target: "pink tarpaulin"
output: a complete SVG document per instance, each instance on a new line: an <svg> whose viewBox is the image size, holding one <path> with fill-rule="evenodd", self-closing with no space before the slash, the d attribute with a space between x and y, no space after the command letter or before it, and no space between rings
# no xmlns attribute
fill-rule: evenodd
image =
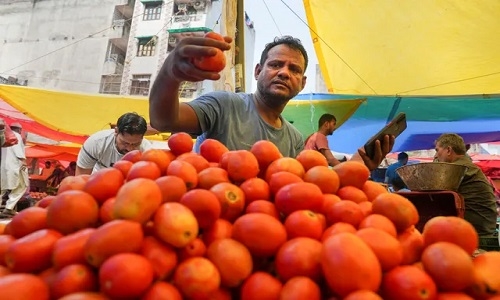
<svg viewBox="0 0 500 300"><path fill-rule="evenodd" d="M37 144L39 145L35 145L26 147L26 156L29 158L50 159L70 162L72 161L76 161L80 148L49 145L43 145Z"/></svg>
<svg viewBox="0 0 500 300"><path fill-rule="evenodd" d="M489 177L493 179L500 179L500 160L482 160L484 161L479 161L475 162L476 165L480 167L485 174Z"/></svg>

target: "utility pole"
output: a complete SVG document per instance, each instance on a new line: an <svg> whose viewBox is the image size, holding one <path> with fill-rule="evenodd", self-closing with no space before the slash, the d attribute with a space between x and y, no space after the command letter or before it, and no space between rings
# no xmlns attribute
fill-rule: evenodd
<svg viewBox="0 0 500 300"><path fill-rule="evenodd" d="M245 64L245 25L246 27L245 17L244 0L227 0L230 1L237 1L237 8L236 31L235 46L238 50L235 59L235 92L245 92L245 71L246 67Z"/></svg>

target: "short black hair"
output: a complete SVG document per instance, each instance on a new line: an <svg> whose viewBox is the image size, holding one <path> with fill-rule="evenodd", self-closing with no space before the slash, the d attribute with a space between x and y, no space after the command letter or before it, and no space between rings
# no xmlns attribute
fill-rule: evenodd
<svg viewBox="0 0 500 300"><path fill-rule="evenodd" d="M147 130L147 123L145 119L141 116L134 112L130 113L126 113L119 117L116 127L119 133L126 133L132 135L144 135Z"/></svg>
<svg viewBox="0 0 500 300"><path fill-rule="evenodd" d="M334 121L336 122L337 121L336 117L332 114L326 113L319 118L318 124L318 128L320 128L324 123Z"/></svg>
<svg viewBox="0 0 500 300"><path fill-rule="evenodd" d="M307 52L304 47L300 39L291 36L285 35L286 36L276 37L273 42L266 44L265 48L261 55L260 61L260 65L263 66L268 57L269 51L274 47L282 44L287 46L292 49L296 50L300 52L304 58L305 64L303 72L305 72L307 68L308 64L308 57Z"/></svg>
<svg viewBox="0 0 500 300"><path fill-rule="evenodd" d="M398 158L399 162L401 160L408 159L409 157L407 153L405 152L401 152L398 154Z"/></svg>

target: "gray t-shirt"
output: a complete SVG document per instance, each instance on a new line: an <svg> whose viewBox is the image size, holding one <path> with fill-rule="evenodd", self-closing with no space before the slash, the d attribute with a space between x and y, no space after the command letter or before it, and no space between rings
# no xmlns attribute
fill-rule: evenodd
<svg viewBox="0 0 500 300"><path fill-rule="evenodd" d="M216 139L225 145L230 150L249 150L256 141L263 140L268 140L274 143L278 148L283 156L292 157L296 157L299 152L303 150L304 144L303 138L300 132L290 123L281 117L282 124L282 128L275 128L264 121L259 114L252 99L252 94L222 92L212 92L204 95L190 102L186 103L193 108L198 117L201 129L203 133L197 139L194 151L199 152L199 146L206 139Z"/></svg>

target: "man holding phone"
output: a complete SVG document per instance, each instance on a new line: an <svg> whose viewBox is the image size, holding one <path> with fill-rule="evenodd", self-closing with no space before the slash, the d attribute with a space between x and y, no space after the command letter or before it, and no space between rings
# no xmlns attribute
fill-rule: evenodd
<svg viewBox="0 0 500 300"><path fill-rule="evenodd" d="M328 143L327 136L332 135L336 127L336 118L333 114L325 113L320 118L318 122L318 131L310 135L305 142L304 149L316 150L323 154L326 157L328 164L333 167L341 162L335 158L329 148ZM370 143L369 154L367 154L366 147L360 148L351 158L351 160L362 162L371 170L373 170L377 168L385 155L391 151L394 144L395 138L391 129L390 134L382 134L379 132L377 135L378 139L372 139L366 144ZM386 131L382 130L381 132L383 133Z"/></svg>

